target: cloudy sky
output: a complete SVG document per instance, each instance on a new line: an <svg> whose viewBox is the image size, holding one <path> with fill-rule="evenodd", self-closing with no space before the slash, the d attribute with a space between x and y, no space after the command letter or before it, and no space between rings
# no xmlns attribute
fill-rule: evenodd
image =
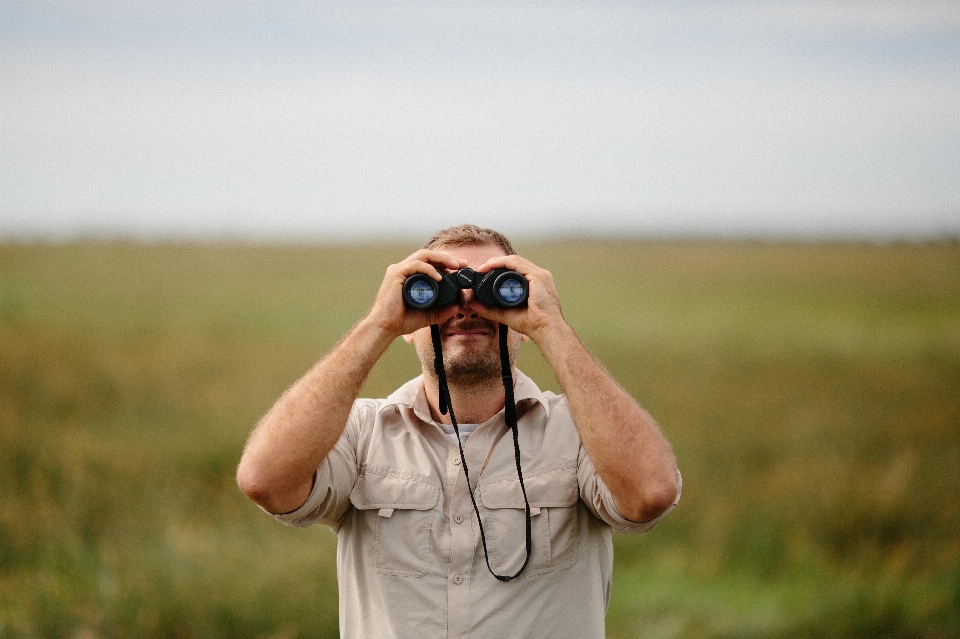
<svg viewBox="0 0 960 639"><path fill-rule="evenodd" d="M0 238L90 236L326 239L417 235L466 220L511 232L811 236L918 237L960 233L960 1L703 2L306 2L271 0L77 0L66 2L0 0Z"/></svg>

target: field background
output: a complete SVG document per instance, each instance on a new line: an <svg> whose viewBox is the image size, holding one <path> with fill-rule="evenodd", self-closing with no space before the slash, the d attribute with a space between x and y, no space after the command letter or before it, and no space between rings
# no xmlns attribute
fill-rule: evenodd
<svg viewBox="0 0 960 639"><path fill-rule="evenodd" d="M519 245L521 252L554 273L567 317L593 352L660 422L676 452L684 478L684 496L677 510L650 534L618 538L609 638L854 637L949 638L960 636L960 244L829 244L596 241ZM325 529L288 530L264 515L237 490L232 476L247 433L272 402L365 312L387 264L405 257L412 247L285 247L73 243L61 245L0 245L0 637L336 638L335 536ZM418 371L409 347L398 340L365 385L365 394L382 396ZM520 364L542 387L556 389L556 381L532 344L521 348Z"/></svg>

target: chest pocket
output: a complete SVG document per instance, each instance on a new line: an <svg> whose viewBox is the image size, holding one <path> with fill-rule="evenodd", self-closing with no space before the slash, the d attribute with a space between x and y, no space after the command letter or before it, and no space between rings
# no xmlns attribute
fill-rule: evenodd
<svg viewBox="0 0 960 639"><path fill-rule="evenodd" d="M375 540L375 568L378 573L417 577L424 576L429 571L431 552L431 530L434 519L434 509L439 500L440 485L426 476L375 469L367 469L359 478L350 495L351 504L357 509L361 535Z"/></svg>
<svg viewBox="0 0 960 639"><path fill-rule="evenodd" d="M578 504L579 488L575 466L541 472L531 476L524 475L524 484L531 509L532 548L530 562L522 575L541 574L568 567L577 560L580 524ZM513 575L522 565L526 553L525 508L523 495L518 478L480 481L478 488L485 528L488 528L488 549L492 568L499 574Z"/></svg>

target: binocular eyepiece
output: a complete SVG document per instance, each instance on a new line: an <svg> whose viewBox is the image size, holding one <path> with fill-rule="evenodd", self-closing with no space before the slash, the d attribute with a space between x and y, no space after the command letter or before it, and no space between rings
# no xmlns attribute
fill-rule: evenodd
<svg viewBox="0 0 960 639"><path fill-rule="evenodd" d="M529 286L525 277L519 273L505 268L494 269L484 275L470 268L463 268L450 273L441 273L442 279L438 282L426 274L418 273L410 276L406 279L402 288L403 300L408 307L418 309L445 308L457 301L460 291L464 289L473 290L477 300L488 307L514 308L526 305L529 290Z"/></svg>

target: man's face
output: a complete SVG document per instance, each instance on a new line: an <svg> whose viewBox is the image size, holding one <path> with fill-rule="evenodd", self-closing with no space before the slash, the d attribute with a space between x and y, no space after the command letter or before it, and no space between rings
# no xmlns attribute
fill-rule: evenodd
<svg viewBox="0 0 960 639"><path fill-rule="evenodd" d="M476 307L481 305L474 300L473 290L466 289L460 292L459 312L440 327L445 372L450 385L464 386L481 385L500 378L501 370L499 347L498 325L476 314ZM435 249L468 262L468 266L475 269L494 257L506 254L498 245L486 245L440 246ZM433 366L434 354L430 328L426 327L415 332L412 339L425 374L435 379L436 375ZM515 360L521 336L511 330L508 340L511 366Z"/></svg>

